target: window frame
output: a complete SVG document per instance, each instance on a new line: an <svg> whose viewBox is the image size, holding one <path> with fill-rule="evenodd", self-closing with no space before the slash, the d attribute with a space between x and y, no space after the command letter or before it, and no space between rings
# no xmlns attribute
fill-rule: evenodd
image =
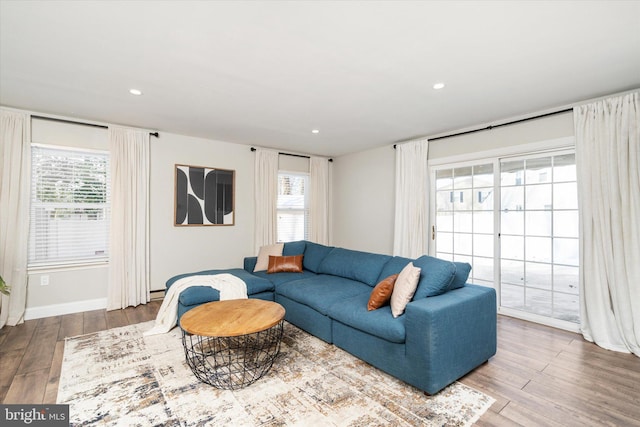
<svg viewBox="0 0 640 427"><path fill-rule="evenodd" d="M286 175L300 177L304 178L304 208L289 208L281 209L278 205L277 199L276 201L276 234L278 243L301 240L308 240L309 232L309 220L310 210L309 201L310 179L310 173L297 171L279 170L278 173L278 189L277 198L279 198L280 192L280 175ZM278 218L281 212L286 213L303 213L304 223L303 227L304 229L303 237L299 239L295 238L292 240L280 240L278 237Z"/></svg>
<svg viewBox="0 0 640 427"><path fill-rule="evenodd" d="M110 152L106 150L49 144L31 143L30 175L29 196L29 229L27 263L27 271L32 272L40 272L60 270L69 270L88 267L99 267L108 265L109 260L111 206L111 165ZM37 205L46 204L46 202L35 202L35 184L34 152L39 149L50 150L79 154L96 155L106 158L105 182L106 186L106 203L95 204L104 211L104 219L106 226L106 241L104 253L99 255L87 257L76 256L63 259L54 259L36 260L32 259L33 246L36 238L34 221ZM74 205L74 202L66 204Z"/></svg>

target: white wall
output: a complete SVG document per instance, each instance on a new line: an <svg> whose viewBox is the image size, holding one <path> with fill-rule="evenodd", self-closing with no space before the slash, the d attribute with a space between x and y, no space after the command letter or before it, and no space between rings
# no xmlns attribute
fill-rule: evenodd
<svg viewBox="0 0 640 427"><path fill-rule="evenodd" d="M334 160L333 210L333 245L360 250L391 254L393 250L394 207L395 191L395 153L391 145L379 148L342 156ZM574 135L572 112L560 114L456 137L429 142L429 160L461 156L541 141L550 140Z"/></svg>
<svg viewBox="0 0 640 427"><path fill-rule="evenodd" d="M159 138L151 138L151 163L150 248L151 286L152 290L163 289L167 279L178 274L208 269L242 267L243 257L253 255L254 204L253 191L254 161L255 153L251 152L249 146L184 136L162 132ZM174 226L174 184L175 164L191 165L235 170L235 226Z"/></svg>
<svg viewBox="0 0 640 427"><path fill-rule="evenodd" d="M108 265L79 268L49 269L30 270L28 274L27 304L26 319L40 317L69 312L99 308L106 305ZM77 125L47 120L33 119L31 129L31 142L37 143L78 148L84 148L100 150L108 150L108 135L106 129L82 125ZM44 276L48 276L48 285L42 287L40 279Z"/></svg>
<svg viewBox="0 0 640 427"><path fill-rule="evenodd" d="M454 137L429 142L429 160L462 155L498 149L536 142L550 140L574 135L573 115L571 111L515 124L514 124Z"/></svg>
<svg viewBox="0 0 640 427"><path fill-rule="evenodd" d="M387 254L391 254L393 248L395 165L395 152L391 145L335 158L333 163L332 190L332 244L339 247Z"/></svg>
<svg viewBox="0 0 640 427"><path fill-rule="evenodd" d="M310 160L307 158L294 156L280 155L278 161L278 168L283 171L290 172L298 172L309 173L310 169Z"/></svg>
<svg viewBox="0 0 640 427"><path fill-rule="evenodd" d="M152 290L164 289L166 280L177 274L208 269L236 267L242 267L243 257L253 255L254 200L253 195L254 155L248 146L160 132L160 138L150 137L150 277ZM174 227L174 184L175 164L182 164L235 170L235 226L200 226ZM106 307L108 265L57 269L51 268L29 272L28 282L26 319L101 308ZM38 119L33 119L31 134L33 143L105 150L109 149L107 129ZM308 170L308 159L287 158L282 163L291 170ZM48 286L40 286L42 276L48 276Z"/></svg>
<svg viewBox="0 0 640 427"><path fill-rule="evenodd" d="M160 138L150 137L150 278L152 290L163 290L167 280L174 275L201 270L242 267L244 257L253 255L254 210L253 185L255 153L251 152L249 146L161 132ZM198 226L174 227L175 164L202 166L235 170L235 226ZM106 304L108 273L108 265L59 269L51 268L29 271L26 318L34 318L86 310L104 308ZM32 119L31 142L44 144L103 150L108 150L108 132L104 128L40 119ZM280 170L309 172L309 159L287 156L280 156ZM41 278L46 275L49 285L41 286Z"/></svg>

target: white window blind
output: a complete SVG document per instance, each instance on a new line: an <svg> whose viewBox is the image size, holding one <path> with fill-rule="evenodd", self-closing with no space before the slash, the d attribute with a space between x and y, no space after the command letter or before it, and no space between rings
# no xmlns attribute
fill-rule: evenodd
<svg viewBox="0 0 640 427"><path fill-rule="evenodd" d="M285 173L281 172L278 176L277 224L277 238L279 242L284 242L308 239L308 222L309 212L308 199L309 175L303 174Z"/></svg>
<svg viewBox="0 0 640 427"><path fill-rule="evenodd" d="M29 248L29 266L76 264L86 262L104 261L108 259L110 209L110 187L109 156L107 152L89 151L38 146L33 145L32 150L32 171Z"/></svg>

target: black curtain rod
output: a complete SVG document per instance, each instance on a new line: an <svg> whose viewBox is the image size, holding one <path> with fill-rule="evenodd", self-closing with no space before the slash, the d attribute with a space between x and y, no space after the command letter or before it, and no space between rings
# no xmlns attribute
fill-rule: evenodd
<svg viewBox="0 0 640 427"><path fill-rule="evenodd" d="M283 155L297 157L310 159L310 156L297 154L281 152L278 152L279 155ZM255 147L251 147L250 149L252 152L256 151L256 148ZM333 162L333 159L331 158L327 160L330 162Z"/></svg>
<svg viewBox="0 0 640 427"><path fill-rule="evenodd" d="M34 118L46 120L59 122L66 123L75 124L94 127L108 129L109 126L96 124L64 119L48 117L43 116L31 115L32 118ZM159 132L149 132L149 135L159 138Z"/></svg>
<svg viewBox="0 0 640 427"><path fill-rule="evenodd" d="M438 140L448 138L469 134L481 131L489 130L500 127L514 124L545 117L563 113L573 111L573 107L561 110L552 112L539 115L516 120L495 125L492 125L485 127L457 133L442 136L428 139L429 142ZM397 144L394 144L393 147L395 149Z"/></svg>

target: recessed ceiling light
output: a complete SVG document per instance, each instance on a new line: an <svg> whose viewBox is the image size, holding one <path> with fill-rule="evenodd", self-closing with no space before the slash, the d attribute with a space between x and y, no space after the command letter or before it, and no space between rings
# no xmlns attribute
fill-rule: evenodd
<svg viewBox="0 0 640 427"><path fill-rule="evenodd" d="M129 93L133 95L138 96L142 95L142 91L137 89L131 89L130 88Z"/></svg>
<svg viewBox="0 0 640 427"><path fill-rule="evenodd" d="M439 82L433 85L433 89L437 90L441 89L445 87L445 84L441 82Z"/></svg>
<svg viewBox="0 0 640 427"><path fill-rule="evenodd" d="M315 134L318 134L320 131L317 129L313 129L311 132Z"/></svg>

